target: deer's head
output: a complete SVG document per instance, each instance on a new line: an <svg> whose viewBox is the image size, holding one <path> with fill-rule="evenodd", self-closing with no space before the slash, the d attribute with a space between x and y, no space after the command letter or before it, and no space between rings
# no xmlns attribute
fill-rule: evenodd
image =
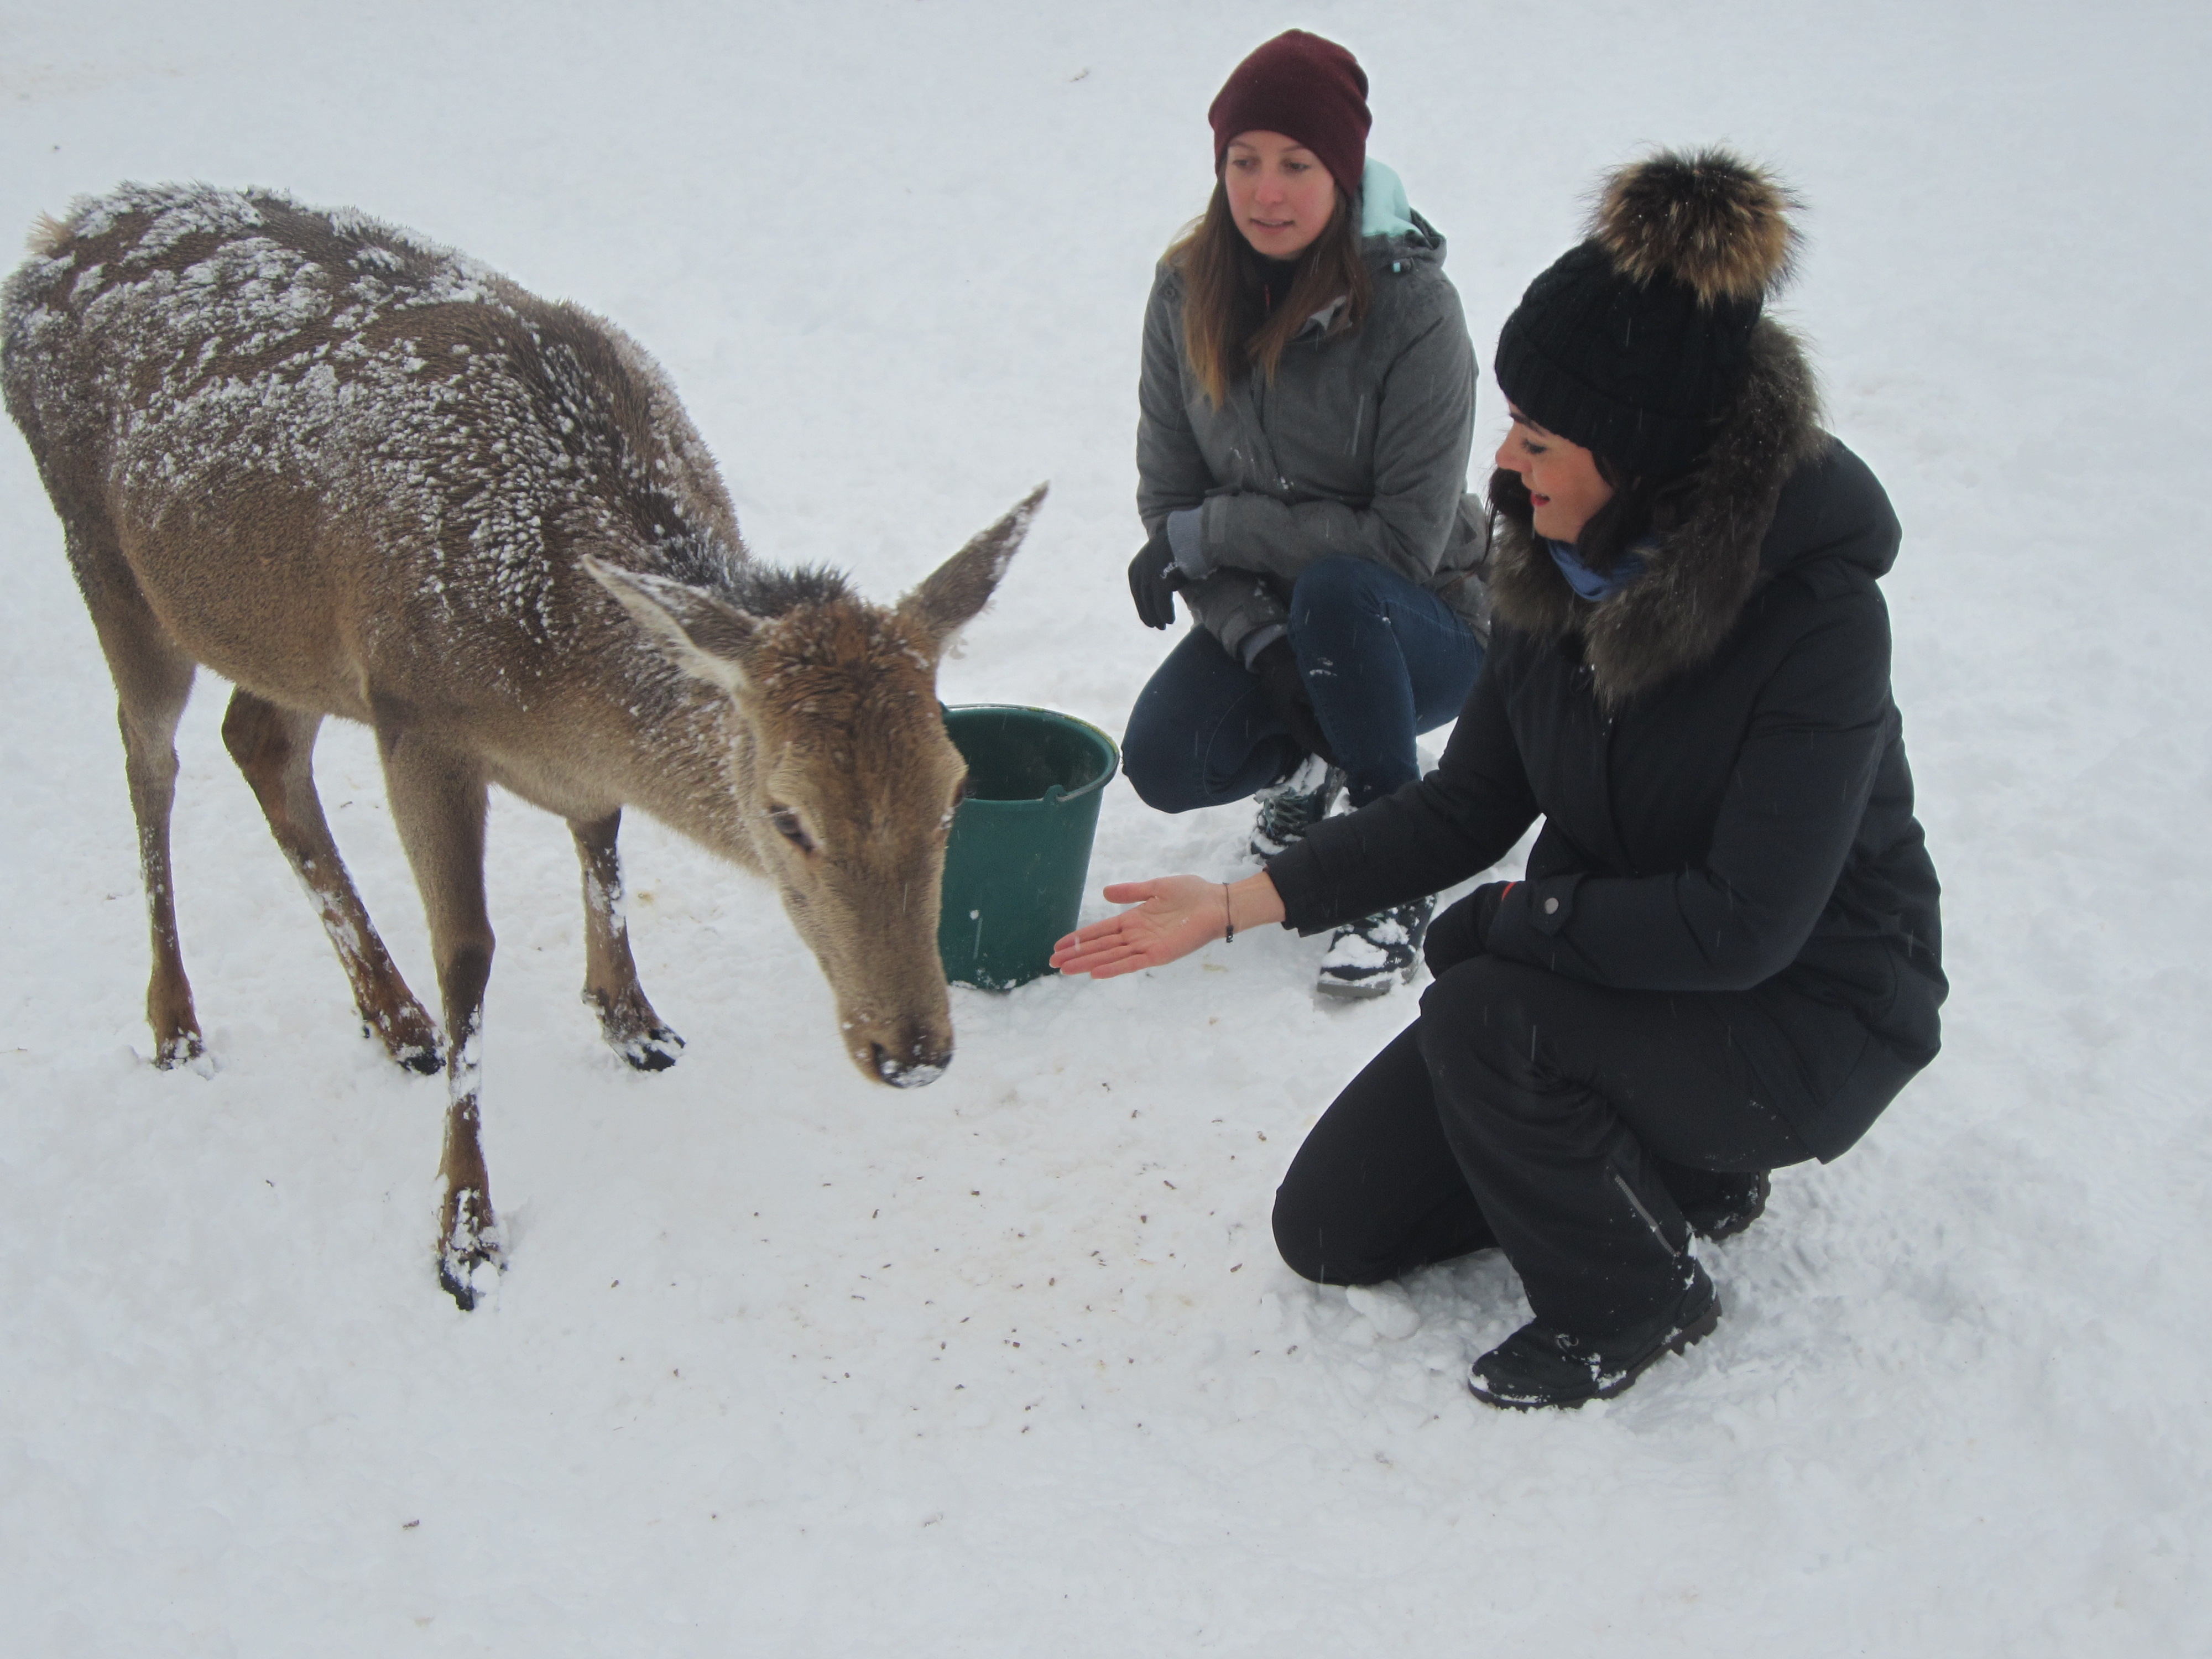
<svg viewBox="0 0 2212 1659"><path fill-rule="evenodd" d="M951 1060L954 1039L936 937L946 839L964 782L966 765L945 732L934 683L938 662L956 635L988 603L1046 493L1042 485L888 610L840 592L753 610L703 588L586 559L588 568L680 667L721 689L735 703L750 764L736 768L746 830L798 932L815 953L836 997L845 1049L866 1076L903 1088L933 1082Z"/></svg>

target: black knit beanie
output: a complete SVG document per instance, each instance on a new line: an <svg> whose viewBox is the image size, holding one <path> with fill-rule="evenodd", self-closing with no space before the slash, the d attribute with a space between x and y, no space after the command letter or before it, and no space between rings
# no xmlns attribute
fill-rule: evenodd
<svg viewBox="0 0 2212 1659"><path fill-rule="evenodd" d="M1684 471L1708 446L1744 381L1753 331L1766 299L1787 276L1798 239L1786 216L1797 200L1771 176L1722 150L1685 155L1666 151L1609 175L1588 239L1535 278L1503 328L1494 362L1497 380L1509 400L1538 425L1593 452L1622 476L1666 477Z"/></svg>

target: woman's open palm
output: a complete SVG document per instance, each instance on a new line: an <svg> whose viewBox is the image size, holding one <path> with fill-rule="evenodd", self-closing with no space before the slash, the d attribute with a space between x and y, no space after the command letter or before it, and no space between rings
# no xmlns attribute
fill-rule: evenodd
<svg viewBox="0 0 2212 1659"><path fill-rule="evenodd" d="M1087 926L1061 939L1055 945L1050 965L1063 975L1085 974L1101 979L1169 963L1224 935L1229 913L1225 887L1189 874L1108 885L1103 891L1107 902L1138 907Z"/></svg>

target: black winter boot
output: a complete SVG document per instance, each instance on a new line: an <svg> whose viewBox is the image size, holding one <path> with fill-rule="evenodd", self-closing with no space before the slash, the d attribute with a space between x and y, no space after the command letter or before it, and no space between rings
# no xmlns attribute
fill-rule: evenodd
<svg viewBox="0 0 2212 1659"><path fill-rule="evenodd" d="M1591 1399L1611 1398L1627 1389L1644 1370L1667 1353L1679 1353L1714 1330L1720 1311L1716 1291L1703 1268L1692 1261L1690 1279L1677 1301L1657 1316L1615 1336L1588 1340L1535 1320L1474 1363L1468 1385L1476 1398L1495 1407L1524 1409L1542 1407L1576 1407Z"/></svg>
<svg viewBox="0 0 2212 1659"><path fill-rule="evenodd" d="M1287 778L1254 796L1259 810L1248 848L1252 856L1263 861L1278 854L1303 836L1307 829L1324 817L1346 785L1346 772L1310 754Z"/></svg>
<svg viewBox="0 0 2212 1659"><path fill-rule="evenodd" d="M1717 1185L1710 1195L1680 1204L1681 1212L1698 1237L1711 1241L1723 1240L1743 1231L1761 1216L1771 1188L1767 1171L1722 1174L1715 1177Z"/></svg>
<svg viewBox="0 0 2212 1659"><path fill-rule="evenodd" d="M1409 982L1419 964L1423 941L1433 911L1432 896L1387 909L1335 930L1316 975L1316 989L1326 995L1347 999L1371 998L1386 994L1395 983Z"/></svg>

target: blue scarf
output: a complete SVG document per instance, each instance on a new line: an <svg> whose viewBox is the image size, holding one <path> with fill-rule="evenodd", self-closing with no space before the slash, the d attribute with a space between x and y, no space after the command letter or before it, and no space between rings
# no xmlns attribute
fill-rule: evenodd
<svg viewBox="0 0 2212 1659"><path fill-rule="evenodd" d="M1577 555L1574 544L1546 538L1545 544L1561 574L1577 594L1595 605L1611 598L1644 572L1647 563L1643 555L1655 547L1656 542L1646 540L1620 557L1611 574L1601 574L1582 562Z"/></svg>

